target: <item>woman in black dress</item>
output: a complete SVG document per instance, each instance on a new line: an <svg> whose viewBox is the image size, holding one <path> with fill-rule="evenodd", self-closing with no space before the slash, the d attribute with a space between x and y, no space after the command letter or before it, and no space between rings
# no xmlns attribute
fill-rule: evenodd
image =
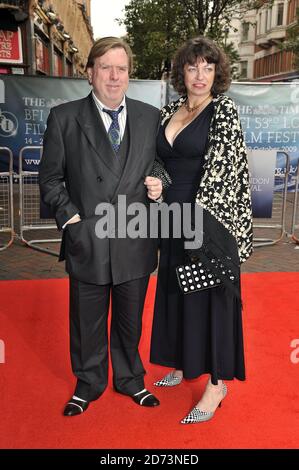
<svg viewBox="0 0 299 470"><path fill-rule="evenodd" d="M206 373L210 375L204 393L194 408L181 422L185 424L210 420L227 392L227 387L222 380L245 379L239 271L240 264L248 258L252 251L252 221L246 148L236 107L230 98L222 94L230 85L229 64L222 50L212 41L202 36L186 42L175 56L172 73L173 85L183 97L162 109L162 122L158 136L157 151L172 179L172 184L168 190L165 200L166 204L177 203L199 204L203 211L203 244L201 249L186 252L183 238L161 238L160 258L151 345L151 362L174 369L154 385L158 386L174 386L179 384L183 378L192 379ZM223 254L233 268L234 282L223 278L221 286L184 295L179 288L175 269L178 265L186 263L186 254L194 261L204 250L219 259Z"/></svg>

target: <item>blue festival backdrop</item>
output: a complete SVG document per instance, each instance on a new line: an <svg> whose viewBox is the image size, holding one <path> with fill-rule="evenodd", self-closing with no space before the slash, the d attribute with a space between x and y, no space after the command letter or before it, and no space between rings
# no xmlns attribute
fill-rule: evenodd
<svg viewBox="0 0 299 470"><path fill-rule="evenodd" d="M290 173L294 174L297 168L299 155L299 83L270 84L266 83L233 83L228 93L237 104L248 150L254 217L271 217L272 210L273 190L281 190L282 181L274 177L285 172L286 161L285 152L290 155ZM19 153L22 148L30 146L42 147L47 118L51 107L65 102L82 98L90 92L90 87L86 79L77 79L44 77L0 76L0 147L7 147L12 150L14 157L14 171L18 172ZM165 81L131 80L127 96L145 101L159 108L165 104L166 94ZM40 158L40 150L25 149L23 156L23 170L37 172ZM7 171L7 154L0 149L0 172ZM289 190L294 189L293 182L289 181ZM170 91L169 95L172 99L176 95Z"/></svg>

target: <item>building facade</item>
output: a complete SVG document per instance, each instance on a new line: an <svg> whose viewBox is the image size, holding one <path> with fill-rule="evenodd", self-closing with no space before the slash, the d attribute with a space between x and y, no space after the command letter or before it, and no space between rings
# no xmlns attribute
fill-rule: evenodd
<svg viewBox="0 0 299 470"><path fill-rule="evenodd" d="M93 33L90 21L90 0L0 0L0 74L15 74L74 77L82 77L85 73L85 67L89 51L93 43Z"/></svg>
<svg viewBox="0 0 299 470"><path fill-rule="evenodd" d="M296 13L299 8L299 0L274 0L271 7L265 5L258 9L249 11L243 16L242 21L234 19L233 28L238 31L228 35L229 39L233 41L240 55L239 74L239 80L270 81L291 81L299 78L299 71L294 69L294 60L293 53L282 50L279 46L285 41L288 28L296 23Z"/></svg>
<svg viewBox="0 0 299 470"><path fill-rule="evenodd" d="M292 52L288 52L280 49L279 44L286 40L287 28L296 22L296 11L299 6L299 0L276 0L271 8L261 8L258 13L256 32L255 57L253 79L260 81L268 80L271 81L281 81L299 79L299 71L295 71L293 65L294 60Z"/></svg>

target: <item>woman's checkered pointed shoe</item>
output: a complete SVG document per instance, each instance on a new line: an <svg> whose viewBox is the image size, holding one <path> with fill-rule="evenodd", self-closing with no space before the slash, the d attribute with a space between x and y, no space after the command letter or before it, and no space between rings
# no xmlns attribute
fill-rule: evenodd
<svg viewBox="0 0 299 470"><path fill-rule="evenodd" d="M187 416L182 420L181 421L182 424L191 424L208 421L208 420L212 419L214 415L216 410L213 412L208 412L202 411L198 408L195 406ZM227 387L224 383L222 389L222 400L223 400L227 393ZM221 407L222 402L221 400L218 406L219 407Z"/></svg>
<svg viewBox="0 0 299 470"><path fill-rule="evenodd" d="M160 380L154 383L155 386L160 387L172 387L180 384L182 380L183 377L176 376L175 377L174 372L170 372L164 377Z"/></svg>

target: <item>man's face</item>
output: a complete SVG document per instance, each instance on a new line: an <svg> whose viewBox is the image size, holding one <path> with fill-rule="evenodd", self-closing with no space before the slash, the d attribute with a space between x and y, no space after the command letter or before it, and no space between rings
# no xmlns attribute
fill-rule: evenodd
<svg viewBox="0 0 299 470"><path fill-rule="evenodd" d="M112 48L103 55L95 59L94 66L87 69L89 81L92 85L95 94L100 101L108 107L113 108L117 108L127 90L129 83L129 60L124 48Z"/></svg>

